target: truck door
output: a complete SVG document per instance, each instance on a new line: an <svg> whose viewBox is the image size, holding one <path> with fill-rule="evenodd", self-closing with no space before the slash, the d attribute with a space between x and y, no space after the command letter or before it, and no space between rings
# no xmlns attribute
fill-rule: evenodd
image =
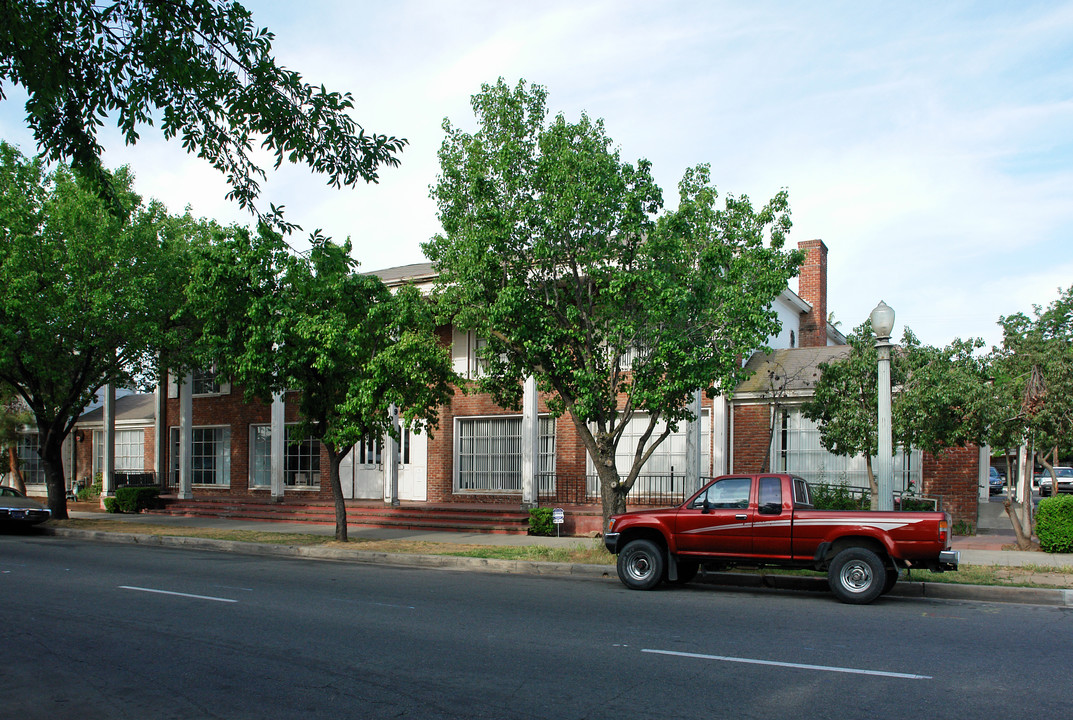
<svg viewBox="0 0 1073 720"><path fill-rule="evenodd" d="M752 554L752 522L754 513L751 504L753 483L751 477L727 477L712 483L676 515L675 536L679 554L722 555L740 557Z"/></svg>
<svg viewBox="0 0 1073 720"><path fill-rule="evenodd" d="M757 511L753 519L753 552L759 555L775 558L791 557L792 505L791 499L784 497L783 479L778 477L760 477L758 481L758 496Z"/></svg>

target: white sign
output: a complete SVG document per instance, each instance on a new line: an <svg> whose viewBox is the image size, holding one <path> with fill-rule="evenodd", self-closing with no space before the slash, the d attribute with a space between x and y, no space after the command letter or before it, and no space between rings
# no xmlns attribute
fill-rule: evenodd
<svg viewBox="0 0 1073 720"><path fill-rule="evenodd" d="M554 524L562 524L564 521L564 509L560 508L553 509L553 514L552 518Z"/></svg>

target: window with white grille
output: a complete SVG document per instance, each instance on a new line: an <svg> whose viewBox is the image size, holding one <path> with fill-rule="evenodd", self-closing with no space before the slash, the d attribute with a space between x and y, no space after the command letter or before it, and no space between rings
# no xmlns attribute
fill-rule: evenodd
<svg viewBox="0 0 1073 720"><path fill-rule="evenodd" d="M284 453L284 485L292 487L320 487L320 441L310 436L295 444L291 426L287 426ZM271 455L271 425L251 425L251 442L250 483L251 487L269 487L271 483L272 460Z"/></svg>
<svg viewBox="0 0 1073 720"><path fill-rule="evenodd" d="M115 430L114 437L115 465L114 470L118 473L140 473L145 471L144 434L143 428L134 430ZM97 429L94 433L94 446L93 469L94 475L103 471L104 443L105 432Z"/></svg>
<svg viewBox="0 0 1073 720"><path fill-rule="evenodd" d="M479 418L456 418L456 461L457 490L464 491L522 492L522 416L498 416ZM542 416L539 420L538 463L537 474L543 477L553 475L555 471L555 419Z"/></svg>
<svg viewBox="0 0 1073 720"><path fill-rule="evenodd" d="M774 471L796 474L813 483L833 485L845 484L855 488L869 488L865 456L848 457L832 454L821 445L819 428L816 423L803 415L800 408L788 408L781 411L776 429L773 463ZM897 492L908 490L910 481L916 489L920 489L922 455L920 449L914 449L906 453L902 448L898 448L893 460L893 489ZM873 473L876 466L873 458Z"/></svg>
<svg viewBox="0 0 1073 720"><path fill-rule="evenodd" d="M192 435L190 452L191 462L191 484L226 486L230 485L230 427L196 427L191 429ZM170 429L171 448L170 479L172 484L179 484L180 445L180 434L178 426Z"/></svg>
<svg viewBox="0 0 1073 720"><path fill-rule="evenodd" d="M20 463L20 469L25 484L46 484L43 462L39 453L40 441L38 432L20 432L18 435L17 452Z"/></svg>
<svg viewBox="0 0 1073 720"><path fill-rule="evenodd" d="M640 474L642 477L670 475L672 471L677 475L685 475L687 468L687 453L688 423L684 422L679 423L678 431L672 434L657 447L653 454L643 466ZM621 476L625 476L633 465L636 448L649 422L649 415L642 413L637 413L631 418L621 436L616 455L616 466ZM703 410L701 421L701 441L702 475L707 473L706 458L710 457L710 419L708 410ZM661 420L657 424L649 440L649 444L666 429L666 423Z"/></svg>

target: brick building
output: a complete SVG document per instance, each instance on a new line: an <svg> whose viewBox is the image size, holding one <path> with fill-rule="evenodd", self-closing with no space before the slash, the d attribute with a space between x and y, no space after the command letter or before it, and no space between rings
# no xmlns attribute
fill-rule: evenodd
<svg viewBox="0 0 1073 720"><path fill-rule="evenodd" d="M598 501L595 473L570 418L552 418L532 383L521 411L499 407L486 395L457 393L449 404L440 408L439 427L433 432L404 432L400 442L372 437L356 445L340 467L344 498L351 500L376 500L421 503L591 504ZM162 460L168 482L183 497L330 498L327 457L315 440L307 438L296 444L288 431L296 419L294 405L281 395L272 403L246 403L238 390L209 372L169 380L162 430L168 437ZM670 437L650 459L631 495L634 501L661 501L694 488L701 477L736 472L789 469L812 480L856 482L853 467L835 469L830 458L820 458L796 408L808 391L807 383L771 388L770 356L758 355L748 362L758 372L732 395L701 400L701 418ZM796 293L787 288L774 304L783 328L767 342L780 362L799 365L798 371L845 351L845 337L827 321L827 248L820 240L799 243L806 256ZM975 521L975 483L968 468L948 475L937 461L931 465L911 452L899 468L906 478L917 477L925 490L938 489L957 517ZM459 328L441 327L439 333L459 375L470 378L478 371L476 353L480 339ZM436 276L429 264L418 264L376 272L389 286L409 283L430 287ZM645 417L626 430L621 447L624 468ZM944 478L931 480L931 468Z"/></svg>

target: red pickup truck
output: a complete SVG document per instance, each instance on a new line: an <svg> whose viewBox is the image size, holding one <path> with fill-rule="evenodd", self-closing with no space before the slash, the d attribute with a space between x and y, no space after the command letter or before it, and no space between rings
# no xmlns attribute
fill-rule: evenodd
<svg viewBox="0 0 1073 720"><path fill-rule="evenodd" d="M665 580L674 584L691 581L700 567L773 566L826 570L831 591L843 602L859 604L870 603L895 585L901 568L918 567L939 571L957 569L959 553L950 550L950 516L944 512L892 512L813 510L812 492L806 480L794 475L772 474L718 476L679 507L635 511L611 517L604 538L605 547L617 557L617 572L623 584L632 589L651 589Z"/></svg>

